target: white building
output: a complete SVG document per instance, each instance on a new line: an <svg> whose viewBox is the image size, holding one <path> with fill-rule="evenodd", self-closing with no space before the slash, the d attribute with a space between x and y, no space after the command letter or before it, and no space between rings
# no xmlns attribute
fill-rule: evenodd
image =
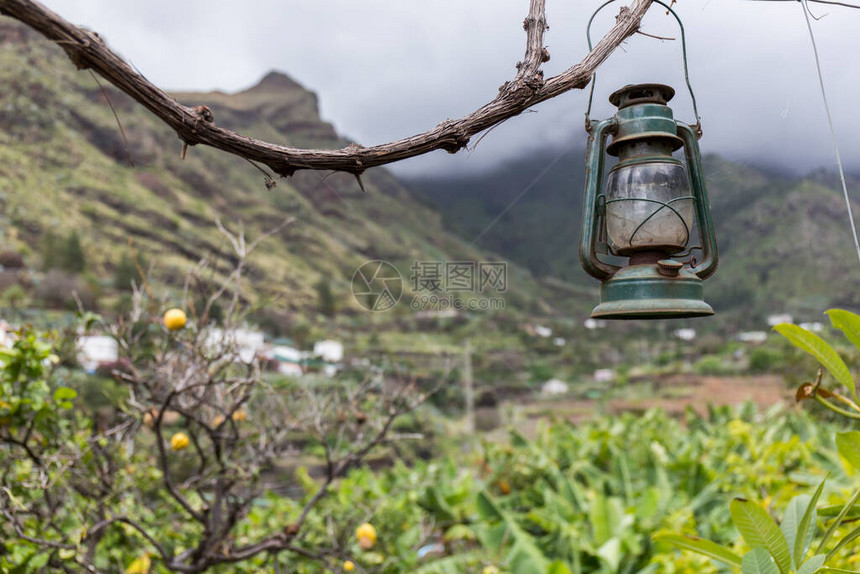
<svg viewBox="0 0 860 574"><path fill-rule="evenodd" d="M86 372L93 373L99 365L103 364L116 362L118 358L118 343L113 337L96 335L91 336L79 336L76 341L77 359L79 363Z"/></svg>
<svg viewBox="0 0 860 574"><path fill-rule="evenodd" d="M7 348L11 348L16 338L10 326L7 322L0 320L0 346Z"/></svg>
<svg viewBox="0 0 860 574"><path fill-rule="evenodd" d="M300 376L304 373L303 366L305 359L305 353L291 346L285 345L277 345L271 347L265 351L264 355L267 359L277 361L278 365L278 373L289 376Z"/></svg>
<svg viewBox="0 0 860 574"><path fill-rule="evenodd" d="M772 327L782 323L793 323L793 317L788 314L777 314L768 316L767 321L768 325Z"/></svg>
<svg viewBox="0 0 860 574"><path fill-rule="evenodd" d="M762 343L766 341L768 336L767 332L761 331L749 331L737 334L737 339L742 342L757 343Z"/></svg>
<svg viewBox="0 0 860 574"><path fill-rule="evenodd" d="M547 338L552 336L552 330L551 328L539 325L535 325L534 330L535 334L541 337Z"/></svg>
<svg viewBox="0 0 860 574"><path fill-rule="evenodd" d="M569 390L569 385L565 382L555 378L552 378L541 385L541 393L545 395L559 395L566 394Z"/></svg>
<svg viewBox="0 0 860 574"><path fill-rule="evenodd" d="M337 341L331 340L325 340L314 343L313 355L321 358L325 361L331 363L338 363L343 360L344 353L343 344Z"/></svg>
<svg viewBox="0 0 860 574"><path fill-rule="evenodd" d="M207 347L213 352L233 352L237 354L239 362L249 364L265 349L265 333L248 329L234 329L227 331L217 328L212 328L207 337Z"/></svg>
<svg viewBox="0 0 860 574"><path fill-rule="evenodd" d="M320 368L323 374L330 377L336 375L344 356L344 349L342 343L332 340L325 340L316 342L312 352L306 352L285 344L271 346L263 352L263 357L278 362L278 373L290 376L302 376L309 368Z"/></svg>
<svg viewBox="0 0 860 574"><path fill-rule="evenodd" d="M696 333L695 329L687 328L683 328L677 329L672 334L677 338L686 341L693 341L696 337Z"/></svg>

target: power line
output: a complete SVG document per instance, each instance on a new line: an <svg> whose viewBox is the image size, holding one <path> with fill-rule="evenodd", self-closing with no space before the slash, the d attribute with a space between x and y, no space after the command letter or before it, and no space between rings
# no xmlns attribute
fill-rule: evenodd
<svg viewBox="0 0 860 574"><path fill-rule="evenodd" d="M832 137L836 160L837 165L840 176L842 188L858 258L860 261L860 240L858 240L858 234L854 220L840 153L828 100L824 84L823 76L817 47L810 19L808 0L802 0L802 7L809 32L813 50L821 92L824 104L829 127ZM814 1L823 1L821 0L811 0Z"/></svg>

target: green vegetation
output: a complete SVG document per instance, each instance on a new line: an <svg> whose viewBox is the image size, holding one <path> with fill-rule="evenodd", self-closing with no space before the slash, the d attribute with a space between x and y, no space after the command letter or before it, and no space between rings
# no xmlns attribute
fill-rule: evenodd
<svg viewBox="0 0 860 574"><path fill-rule="evenodd" d="M855 529L860 432L843 428L860 415L852 369L860 359L860 318L845 311L830 311L831 324L858 348L837 348L799 327L783 325L761 346L731 340L738 330L762 323L768 311L816 312L829 302L858 305L857 271L839 266L848 248L833 224L843 208L824 180L793 181L710 157L706 168L725 261L707 292L720 313L692 342L676 340L672 330L690 323L616 324L586 331L581 324L597 293L576 262L578 162L563 162L472 247L471 243L545 166L530 157L480 179L427 187L437 211L380 169L362 175L367 195L350 176L299 173L270 189L247 162L195 147L180 161L175 135L117 91L106 89L130 136L123 142L102 91L70 64L60 50L7 22L0 22L10 41L0 47L0 175L3 319L15 324L73 328L78 305L106 313L104 321L88 315L84 332L95 326L120 340L121 359L88 375L75 367L74 341L27 326L16 331L0 359L0 574L66 569L145 574L171 571L324 573L355 570L380 573L633 574L755 572L810 574L825 563L835 573L860 569ZM299 146L330 147L346 144L318 115L316 96L275 72L241 94L177 94L180 101L211 106L219 125ZM441 314L412 312L409 273L413 261L496 261L510 256L504 312ZM219 338L217 328L240 325L234 304L251 306L244 319L306 351L324 337L345 341L350 363L337 378L290 379L232 360L236 350ZM711 407L703 414L684 406L699 386L721 400L733 385L781 384L777 374L796 384L808 410ZM404 302L387 314L361 313L350 291L354 271L373 258L391 261L404 276ZM186 328L168 332L160 322L162 307L180 302L190 318ZM826 388L825 374L807 383L805 353L812 354L849 395ZM230 243L247 244L295 217L246 260ZM539 386L555 377L571 384L568 397L537 397ZM466 413L472 390L477 413ZM209 300L223 286L222 301Z"/></svg>
<svg viewBox="0 0 860 574"><path fill-rule="evenodd" d="M842 551L860 537L860 528L854 528L828 550L827 544L843 524L853 519L856 514L855 504L860 497L860 489L842 506L836 505L827 508L831 523L823 534L812 556L808 555L816 533L818 511L816 506L826 484L822 481L812 496L798 495L789 502L782 523L778 526L767 512L755 503L743 498L734 499L730 506L733 522L751 549L743 557L710 541L696 537L672 535L658 536L659 540L696 552L741 569L744 574L811 574L815 572L849 572L832 566ZM797 391L798 402L805 399L813 399L828 409L850 420L860 420L860 406L853 377L837 351L822 338L807 330L792 324L781 324L774 327L795 346L811 355L850 393L849 398L821 388L822 374L820 369L815 383L803 383ZM834 328L840 330L854 346L860 348L860 316L841 309L834 309L827 312ZM856 469L860 469L860 431L837 432L835 443L841 457ZM839 407L828 398L843 404Z"/></svg>
<svg viewBox="0 0 860 574"><path fill-rule="evenodd" d="M673 545L702 550L701 538L725 547L723 561L746 555L762 557L747 522L760 530L766 512L754 502L730 503L733 498L764 499L768 508L786 509L782 531L787 543L808 538L818 520L838 516L824 546L830 568L856 569L857 554L851 532L852 503L840 514L850 493L857 490L853 437L832 439L840 425L818 421L804 411L710 408L704 416L690 410L678 421L659 410L601 418L577 426L561 420L540 425L532 438L514 430L506 441L482 441L464 458L457 441L438 435L433 460L408 457L376 472L363 465L331 482L318 474L327 457L350 452L343 433L376 428L382 422L376 392L359 400L360 381L311 381L306 395L287 381L254 382L254 393L217 411L196 407L177 421L168 423L143 404L134 408L128 391L134 389L137 402L159 391L151 374L189 360L197 327L171 334L150 321L126 326L139 351L132 358L137 371L124 371L127 391L108 386L99 398L90 383L54 369L50 344L33 333L23 332L12 350L2 355L0 461L6 469L0 505L13 519L0 526L6 553L0 556L0 572L37 572L40 568L93 563L100 571L167 572L206 534L187 512L211 513L213 492L198 485L217 483L221 470L200 471L198 462L220 444L226 475L256 495L233 501L245 511L222 541L224 557L283 532L294 532L300 553L288 543L276 553L258 553L222 565L211 561L211 571L256 572L278 560L285 572L324 573L349 560L367 572L443 574L495 569L510 574L720 572L719 561L673 550ZM329 436L296 426L291 438L306 446L298 454L281 453L274 468L246 456L278 432L275 421L318 409L340 431ZM439 423L428 410L398 424L396 432L428 432ZM356 539L355 530L365 522L374 526L373 543ZM50 499L62 500L47 523L38 510ZM178 431L192 442L173 441L173 450L158 450ZM276 404L289 405L287 416L272 409ZM171 525L168 538L158 532L165 523ZM815 496L797 495L818 485ZM62 381L82 389L80 397ZM209 392L223 393L228 387L215 386ZM113 517L102 527L98 515ZM59 461L78 460L71 468ZM227 412L226 420L209 412ZM720 552L707 546L711 558Z"/></svg>
<svg viewBox="0 0 860 574"><path fill-rule="evenodd" d="M367 260L384 259L398 267L409 290L408 273L413 260L485 261L498 259L447 232L438 214L413 196L384 169L372 169L362 176L366 194L350 174L319 175L302 172L290 178L278 178L276 188L268 189L259 171L245 161L202 146L191 148L183 161L179 156L181 145L168 127L113 88L105 88L125 128L129 145L125 145L105 96L89 74L80 73L60 49L18 25L4 20L0 31L9 41L0 46L0 192L4 249L37 252L30 264L39 271L59 270L68 275L91 274L99 280L108 278L103 288L125 290L134 272L127 262L130 240L139 257L153 264L164 282L181 289L185 270L205 259L215 279L222 279L235 263L230 244L218 229L217 220L233 231L242 228L248 237L257 237L294 217L294 222L273 236L257 253L249 269L246 296L260 306L294 314L319 310L323 321L333 309L350 316L360 312L349 288L354 271ZM295 145L328 148L348 144L319 116L316 96L281 73L273 73L241 93L176 94L182 103L210 106L218 124L254 136ZM560 297L521 269L510 267L509 282L517 292L506 298L508 307L524 309L533 303L581 312L585 305L572 295ZM95 304L104 296L100 311L112 311L116 295L94 293ZM318 285L328 283L328 294L321 301ZM401 317L412 313L406 304L395 311Z"/></svg>

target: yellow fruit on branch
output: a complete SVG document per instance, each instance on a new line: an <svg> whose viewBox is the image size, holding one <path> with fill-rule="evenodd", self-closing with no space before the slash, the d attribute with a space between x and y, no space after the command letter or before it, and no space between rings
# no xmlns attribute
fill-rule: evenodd
<svg viewBox="0 0 860 574"><path fill-rule="evenodd" d="M187 319L185 312L177 308L172 308L165 312L163 318L164 324L168 330L173 331L181 329L186 325Z"/></svg>
<svg viewBox="0 0 860 574"><path fill-rule="evenodd" d="M373 547L377 539L377 534L374 526L368 523L364 523L356 529L356 536L360 546L363 550L367 550Z"/></svg>
<svg viewBox="0 0 860 574"><path fill-rule="evenodd" d="M239 409L232 414L232 419L237 422L244 421L247 419L247 414L245 410L243 409Z"/></svg>
<svg viewBox="0 0 860 574"><path fill-rule="evenodd" d="M190 441L188 436L185 433L179 432L172 436L170 441L171 447L174 451L178 451L184 449L189 445Z"/></svg>
<svg viewBox="0 0 860 574"><path fill-rule="evenodd" d="M225 420L224 416L219 414L214 417L211 423L213 427L217 427L221 425Z"/></svg>
<svg viewBox="0 0 860 574"><path fill-rule="evenodd" d="M344 571L350 572L354 570L355 570L355 565L352 561L348 560L344 561L343 566Z"/></svg>
<svg viewBox="0 0 860 574"><path fill-rule="evenodd" d="M484 567L482 571L482 574L499 574L499 570L496 566L490 565L485 567Z"/></svg>
<svg viewBox="0 0 860 574"><path fill-rule="evenodd" d="M151 567L151 560L149 554L146 553L134 560L126 570L126 574L149 574Z"/></svg>

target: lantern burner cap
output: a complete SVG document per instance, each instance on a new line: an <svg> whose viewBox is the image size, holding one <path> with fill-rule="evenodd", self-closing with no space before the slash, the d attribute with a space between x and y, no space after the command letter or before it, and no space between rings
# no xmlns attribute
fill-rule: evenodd
<svg viewBox="0 0 860 574"><path fill-rule="evenodd" d="M653 83L641 84L627 85L611 94L609 98L610 103L620 109L633 105L651 103L666 105L672 99L675 94L675 90L671 87L666 85Z"/></svg>

